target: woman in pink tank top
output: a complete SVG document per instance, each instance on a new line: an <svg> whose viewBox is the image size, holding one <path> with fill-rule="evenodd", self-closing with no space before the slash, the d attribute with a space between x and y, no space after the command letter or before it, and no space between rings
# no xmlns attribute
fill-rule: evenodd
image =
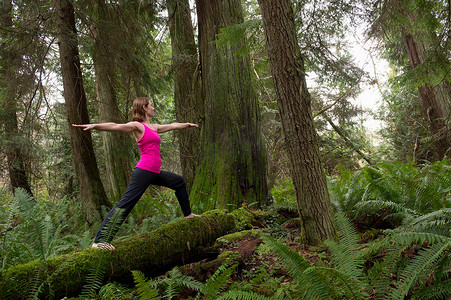
<svg viewBox="0 0 451 300"><path fill-rule="evenodd" d="M108 238L104 237L103 229L114 212L118 207L124 210L123 220L128 215L150 184L168 187L174 190L185 218L199 217L191 212L190 205L186 188L185 182L182 176L169 172L161 170L160 144L161 140L159 134L173 130L177 130L189 127L198 127L198 124L188 123L176 123L160 125L150 123L150 119L154 116L154 108L147 97L139 97L132 102L133 121L124 124L110 123L104 123L75 125L71 126L83 128L85 130L98 129L96 130L129 133L133 133L136 141L141 152L141 157L133 173L131 181L124 195L117 205L112 208L103 221L98 231L92 247L97 248L115 249L110 243L116 232L108 234Z"/></svg>

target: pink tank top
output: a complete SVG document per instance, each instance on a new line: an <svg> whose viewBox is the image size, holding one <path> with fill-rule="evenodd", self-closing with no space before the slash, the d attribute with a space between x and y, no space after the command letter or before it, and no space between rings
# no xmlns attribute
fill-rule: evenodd
<svg viewBox="0 0 451 300"><path fill-rule="evenodd" d="M144 131L143 136L137 142L139 148L141 152L141 157L136 167L156 173L160 173L161 169L161 164L160 147L161 139L157 132L149 128L145 124L140 123L144 125Z"/></svg>

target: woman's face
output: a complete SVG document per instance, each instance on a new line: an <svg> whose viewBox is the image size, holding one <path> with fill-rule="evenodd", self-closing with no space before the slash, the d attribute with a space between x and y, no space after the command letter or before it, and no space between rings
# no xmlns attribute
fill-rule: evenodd
<svg viewBox="0 0 451 300"><path fill-rule="evenodd" d="M147 115L150 117L154 117L154 112L155 108L152 106L150 102L145 106L144 105L144 110L145 110Z"/></svg>

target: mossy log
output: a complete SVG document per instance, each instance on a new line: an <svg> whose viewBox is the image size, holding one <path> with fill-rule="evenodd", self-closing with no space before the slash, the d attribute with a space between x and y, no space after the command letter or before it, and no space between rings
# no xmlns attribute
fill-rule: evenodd
<svg viewBox="0 0 451 300"><path fill-rule="evenodd" d="M60 299L61 297L78 295L87 281L88 276L94 274L96 268L104 271L103 281L130 282L132 278L131 270L141 270L148 276L161 274L176 265L181 265L201 259L204 249L212 246L217 238L235 230L236 228L234 215L219 210L205 213L202 217L184 220L164 225L151 232L135 236L131 238L115 242L116 251L90 249L66 255L51 258L46 261L35 261L10 268L3 272L0 284L0 299L24 299L29 297L30 290L41 288L43 297Z"/></svg>

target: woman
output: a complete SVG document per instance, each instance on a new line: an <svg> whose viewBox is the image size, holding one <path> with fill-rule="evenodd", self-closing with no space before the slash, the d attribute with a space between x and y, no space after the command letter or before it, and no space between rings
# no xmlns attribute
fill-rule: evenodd
<svg viewBox="0 0 451 300"><path fill-rule="evenodd" d="M168 187L174 190L184 215L186 219L199 216L191 212L186 186L183 177L173 173L161 170L160 144L161 140L158 134L173 130L183 129L189 127L198 127L198 124L186 123L175 123L162 125L150 123L150 119L154 116L154 108L150 103L149 99L145 97L139 97L133 101L133 121L124 124L108 123L89 124L79 125L72 124L72 126L82 128L85 130L97 129L97 130L129 133L133 133L141 153L141 157L133 173L131 181L125 193L116 206L112 208L103 221L98 231L92 247L95 248L106 248L112 250L116 249L112 245L101 240L103 236L102 230L116 208L120 208L125 209L124 219L130 212L150 184Z"/></svg>

